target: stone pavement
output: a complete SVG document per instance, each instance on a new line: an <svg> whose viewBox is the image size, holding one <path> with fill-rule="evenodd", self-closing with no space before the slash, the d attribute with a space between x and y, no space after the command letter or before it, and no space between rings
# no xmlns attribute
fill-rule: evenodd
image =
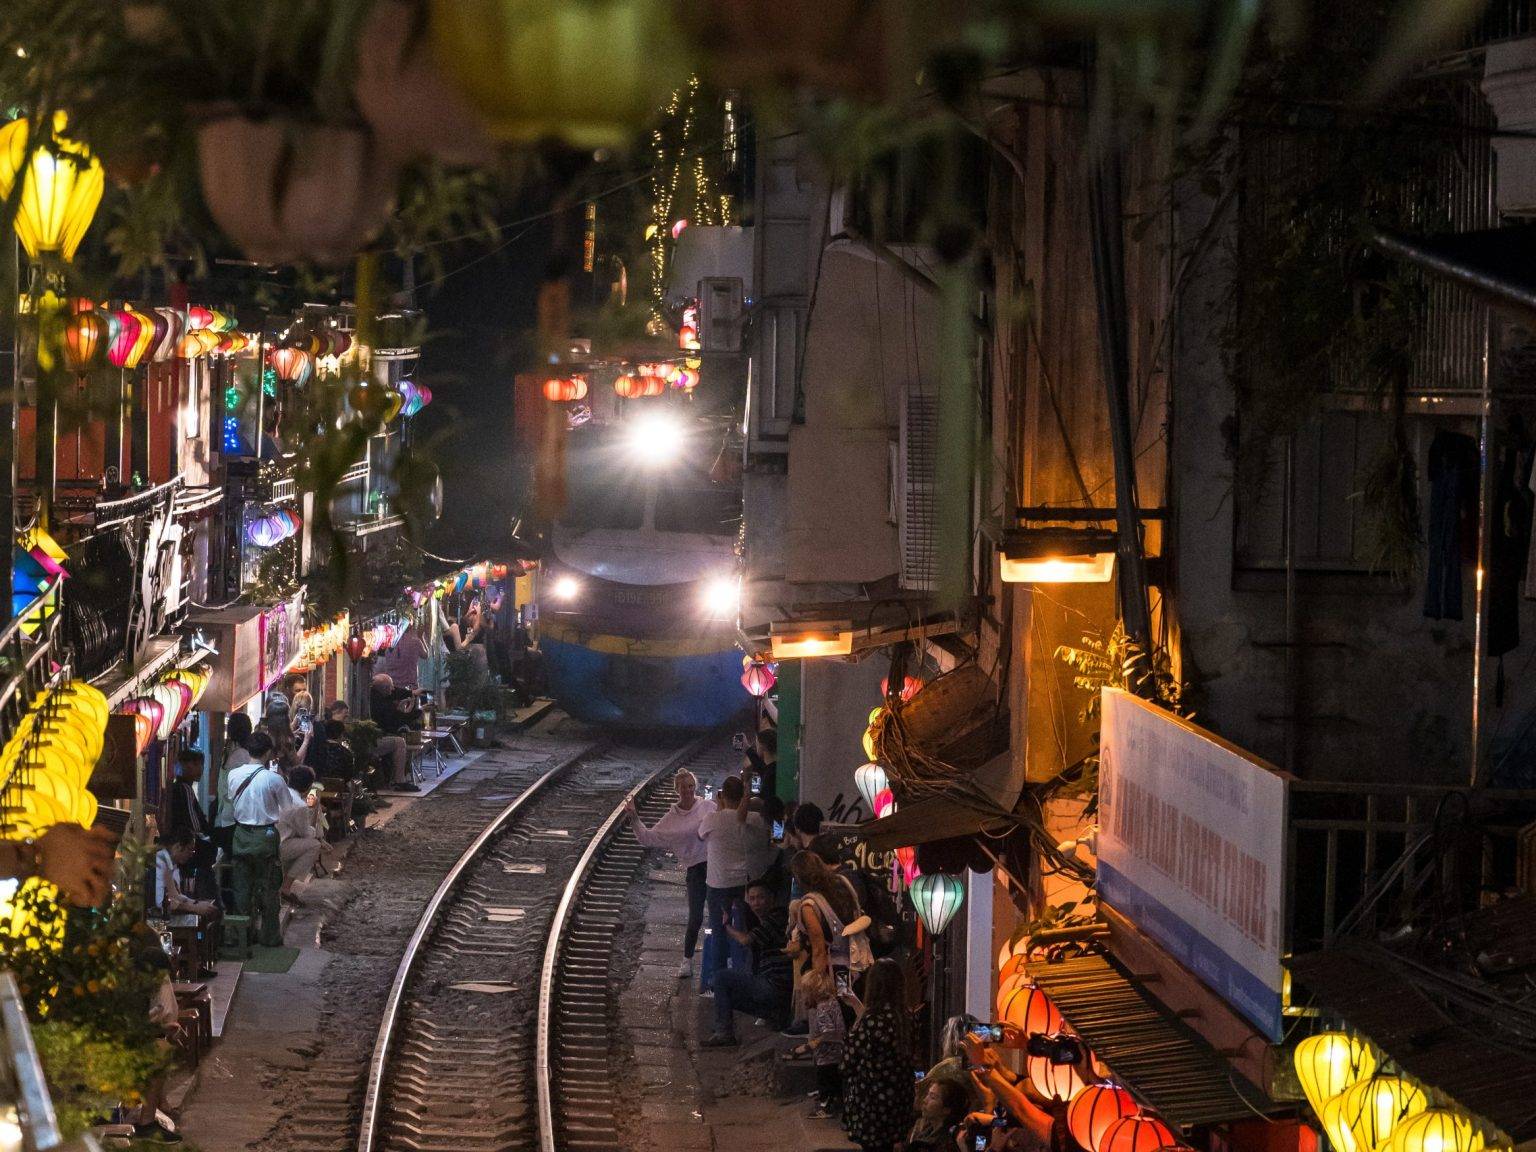
<svg viewBox="0 0 1536 1152"><path fill-rule="evenodd" d="M697 979L685 982L676 977L687 910L682 872L669 857L657 857L641 915L644 925L637 968L618 1000L622 1042L630 1046L629 1081L618 1089L639 1108L628 1133L630 1152L794 1152L853 1148L836 1122L810 1119L813 1071L808 1064L782 1065L776 1056L793 1042L738 1015L736 1032L742 1043L738 1048L698 1049L697 1040L711 1031L713 1001L698 994Z"/></svg>

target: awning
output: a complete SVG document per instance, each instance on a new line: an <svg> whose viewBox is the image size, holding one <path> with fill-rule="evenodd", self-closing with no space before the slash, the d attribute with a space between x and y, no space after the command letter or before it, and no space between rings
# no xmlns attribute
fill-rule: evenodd
<svg viewBox="0 0 1536 1152"><path fill-rule="evenodd" d="M1125 1088L1171 1123L1182 1126L1248 1119L1277 1107L1263 1093L1235 1072L1198 1034L1145 993L1126 970L1111 957L1092 955L1027 965L1028 973L1050 998L1065 1019Z"/></svg>
<svg viewBox="0 0 1536 1152"><path fill-rule="evenodd" d="M887 851L951 838L978 834L999 835L1012 828L1012 821L1001 818L987 818L971 807L945 796L932 796L911 801L903 805L893 814L862 824L859 837L874 851Z"/></svg>
<svg viewBox="0 0 1536 1152"><path fill-rule="evenodd" d="M1502 1129L1517 1145L1536 1137L1536 1051L1517 1035L1501 1036L1492 1024L1500 1015L1499 1000L1486 985L1458 973L1436 971L1372 945L1348 943L1287 961L1293 980L1293 999L1341 1017L1394 1060L1407 1074L1440 1091L1463 1107ZM1530 1008L1506 1001L1507 1024L1519 1025L1518 1017L1530 1018ZM1528 937L1532 931L1528 916L1520 931Z"/></svg>

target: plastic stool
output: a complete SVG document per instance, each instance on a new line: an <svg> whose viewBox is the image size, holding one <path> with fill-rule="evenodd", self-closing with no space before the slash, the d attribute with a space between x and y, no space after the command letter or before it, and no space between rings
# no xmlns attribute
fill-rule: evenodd
<svg viewBox="0 0 1536 1152"><path fill-rule="evenodd" d="M225 958L248 959L252 956L251 925L249 916L230 913L223 917L223 935L221 956Z"/></svg>

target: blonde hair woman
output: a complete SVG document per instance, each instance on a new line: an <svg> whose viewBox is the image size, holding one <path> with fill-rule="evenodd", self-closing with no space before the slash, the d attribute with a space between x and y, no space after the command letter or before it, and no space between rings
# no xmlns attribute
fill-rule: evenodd
<svg viewBox="0 0 1536 1152"><path fill-rule="evenodd" d="M704 817L717 809L714 801L697 796L697 780L692 772L680 768L673 781L677 799L657 823L649 827L644 824L632 801L626 802L626 810L637 839L642 846L670 851L686 871L686 883L689 911L683 951L683 960L677 974L679 980L692 977L692 962L703 918L706 896L706 842L699 837L698 828Z"/></svg>

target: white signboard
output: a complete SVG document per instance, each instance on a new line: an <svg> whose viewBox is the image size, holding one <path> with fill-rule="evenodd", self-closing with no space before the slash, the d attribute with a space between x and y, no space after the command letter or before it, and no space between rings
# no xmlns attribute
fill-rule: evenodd
<svg viewBox="0 0 1536 1152"><path fill-rule="evenodd" d="M1275 1041L1281 1041L1283 892L1287 812L1286 775L1198 727L1123 691L1104 689L1100 779L1100 829L1097 837L1099 889L1103 901L1138 926Z"/></svg>

